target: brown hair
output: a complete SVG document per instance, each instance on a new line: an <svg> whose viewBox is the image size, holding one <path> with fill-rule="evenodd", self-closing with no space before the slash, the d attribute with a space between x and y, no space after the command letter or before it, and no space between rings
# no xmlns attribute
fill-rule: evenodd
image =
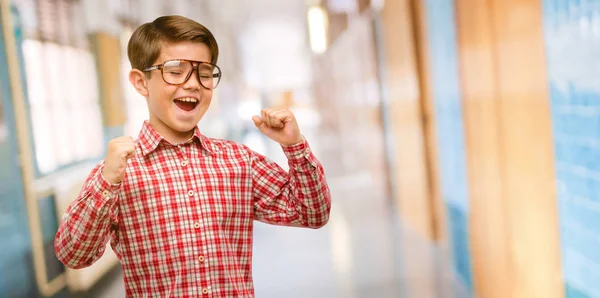
<svg viewBox="0 0 600 298"><path fill-rule="evenodd" d="M217 43L211 32L204 26L188 18L181 16L162 16L149 23L145 23L137 28L132 35L128 44L128 55L132 68L143 70L151 66L155 61L159 57L163 43L175 43L185 41L197 42L206 44L210 51L212 64L216 64L219 52Z"/></svg>

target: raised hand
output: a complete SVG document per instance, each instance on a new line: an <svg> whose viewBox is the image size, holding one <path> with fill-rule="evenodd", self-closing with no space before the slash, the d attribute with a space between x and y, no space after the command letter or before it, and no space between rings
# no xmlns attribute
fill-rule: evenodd
<svg viewBox="0 0 600 298"><path fill-rule="evenodd" d="M284 146L288 146L300 143L303 139L302 135L295 117L289 109L263 109L261 115L263 117L257 116L253 116L252 119L257 128L265 135L274 141Z"/></svg>
<svg viewBox="0 0 600 298"><path fill-rule="evenodd" d="M102 173L105 179L112 184L118 184L123 180L127 165L127 160L134 155L133 154L135 147L133 138L125 136L110 140L108 144L104 167Z"/></svg>

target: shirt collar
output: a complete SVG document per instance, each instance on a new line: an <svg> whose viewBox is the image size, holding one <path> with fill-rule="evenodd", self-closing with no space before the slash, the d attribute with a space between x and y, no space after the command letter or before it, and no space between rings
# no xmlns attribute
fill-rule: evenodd
<svg viewBox="0 0 600 298"><path fill-rule="evenodd" d="M143 125L138 137L139 144L140 144L143 156L145 156L150 153L154 151L163 140L168 143L149 123L146 119L143 124ZM202 134L197 125L194 129L194 133L192 137L186 143L193 142L191 141L197 140L199 141L203 149L212 155L214 152L214 148L212 143L210 139Z"/></svg>

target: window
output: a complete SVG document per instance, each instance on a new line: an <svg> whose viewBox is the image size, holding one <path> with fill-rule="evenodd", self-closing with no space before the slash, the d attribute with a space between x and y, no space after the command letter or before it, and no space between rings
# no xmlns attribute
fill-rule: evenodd
<svg viewBox="0 0 600 298"><path fill-rule="evenodd" d="M88 49L86 36L74 30L84 27L82 20L76 18L83 10L79 1L59 0L39 0L37 1L21 1L16 4L24 6L21 13L30 14L23 18L26 23L29 19L30 24L23 24L26 29L22 47L27 81L28 104L33 140L35 158L38 174L43 175L53 172L62 167L101 156L103 149L103 130L94 57Z"/></svg>

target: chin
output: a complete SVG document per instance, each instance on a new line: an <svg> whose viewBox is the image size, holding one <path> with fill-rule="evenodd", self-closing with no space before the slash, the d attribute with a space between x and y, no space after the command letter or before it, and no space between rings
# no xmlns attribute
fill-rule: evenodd
<svg viewBox="0 0 600 298"><path fill-rule="evenodd" d="M187 132L194 129L197 125L199 121L199 118L196 122L196 120L184 121L178 120L172 121L170 127L174 130L178 131L179 132Z"/></svg>

